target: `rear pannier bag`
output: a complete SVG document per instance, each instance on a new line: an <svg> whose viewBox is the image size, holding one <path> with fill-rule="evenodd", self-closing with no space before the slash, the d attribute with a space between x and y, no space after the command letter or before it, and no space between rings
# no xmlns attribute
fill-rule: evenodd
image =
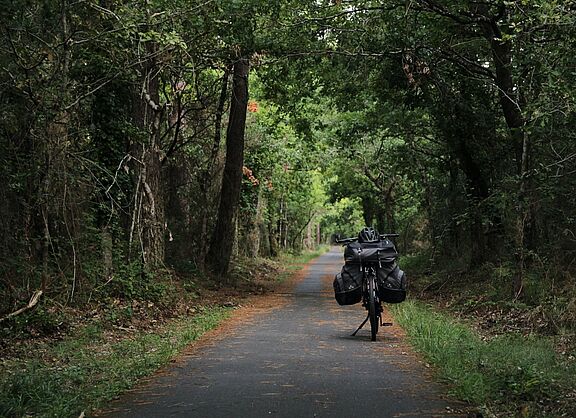
<svg viewBox="0 0 576 418"><path fill-rule="evenodd" d="M362 300L362 273L360 270L359 266L353 266L345 265L342 269L341 273L337 274L333 282L335 297L339 305L352 305L358 303Z"/></svg>
<svg viewBox="0 0 576 418"><path fill-rule="evenodd" d="M400 270L396 263L393 263L389 265L385 265L378 269L377 279L378 277L378 294L381 301L389 303L398 303L402 302L406 299L407 279L404 271Z"/></svg>

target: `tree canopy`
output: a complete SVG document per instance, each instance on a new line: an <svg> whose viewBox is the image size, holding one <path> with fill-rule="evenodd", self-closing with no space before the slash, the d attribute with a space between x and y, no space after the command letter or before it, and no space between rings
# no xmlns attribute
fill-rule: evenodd
<svg viewBox="0 0 576 418"><path fill-rule="evenodd" d="M576 143L574 135L576 75L573 53L576 11L571 1L418 1L414 2L257 0L196 1L186 0L108 1L44 1L4 1L0 16L2 42L0 48L0 192L0 274L5 294L0 309L7 312L37 288L70 303L86 298L110 280L119 282L118 293L129 294L132 282L145 282L158 273L191 264L225 277L230 260L238 256L270 256L330 241L331 236L355 234L361 225L372 224L384 232L400 232L402 252L425 254L433 265L455 263L470 271L489 262L510 267L510 295L520 298L526 280L535 268L544 268L553 278L571 277L576 249L575 223Z"/></svg>

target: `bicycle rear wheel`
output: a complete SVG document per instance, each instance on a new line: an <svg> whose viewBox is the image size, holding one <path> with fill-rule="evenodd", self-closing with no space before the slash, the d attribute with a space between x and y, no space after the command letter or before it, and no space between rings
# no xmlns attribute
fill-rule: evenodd
<svg viewBox="0 0 576 418"><path fill-rule="evenodd" d="M375 295L375 279L372 275L368 280L369 302L368 307L369 313L369 317L371 329L371 341L376 341L376 336L378 329L379 321Z"/></svg>

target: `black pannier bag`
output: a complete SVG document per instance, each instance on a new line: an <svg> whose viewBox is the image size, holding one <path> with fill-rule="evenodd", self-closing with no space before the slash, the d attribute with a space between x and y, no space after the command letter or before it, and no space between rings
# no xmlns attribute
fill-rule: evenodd
<svg viewBox="0 0 576 418"><path fill-rule="evenodd" d="M362 273L358 265L345 265L342 269L341 273L337 274L333 282L335 297L339 305L352 305L358 303L362 300Z"/></svg>
<svg viewBox="0 0 576 418"><path fill-rule="evenodd" d="M393 243L388 240L381 240L377 242L361 243L355 241L346 245L344 253L345 263L341 273L335 276L334 284L335 298L340 305L352 305L362 301L362 266L368 264L376 267L378 295L381 302L390 303L401 303L406 299L407 279L405 274L396 263L398 254Z"/></svg>
<svg viewBox="0 0 576 418"><path fill-rule="evenodd" d="M385 264L377 270L378 294L381 301L389 303L401 303L406 299L407 279L404 271L400 270L396 263L392 263L388 264Z"/></svg>
<svg viewBox="0 0 576 418"><path fill-rule="evenodd" d="M345 247L344 255L345 263L348 264L376 263L391 263L399 256L392 242L387 240L382 240L382 241L371 243L364 243L352 242Z"/></svg>

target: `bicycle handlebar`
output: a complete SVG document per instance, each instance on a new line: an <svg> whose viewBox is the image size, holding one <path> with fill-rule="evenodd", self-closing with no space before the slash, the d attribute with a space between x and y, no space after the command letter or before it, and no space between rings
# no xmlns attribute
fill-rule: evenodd
<svg viewBox="0 0 576 418"><path fill-rule="evenodd" d="M357 237L355 238L350 238L336 239L335 243L342 244L350 243L356 241L357 241L358 238Z"/></svg>
<svg viewBox="0 0 576 418"><path fill-rule="evenodd" d="M345 244L353 242L358 240L358 237L352 237L350 238L336 239L336 243L341 244ZM380 234L380 239L386 239L390 237L397 237L401 236L397 233L390 233L386 234Z"/></svg>

